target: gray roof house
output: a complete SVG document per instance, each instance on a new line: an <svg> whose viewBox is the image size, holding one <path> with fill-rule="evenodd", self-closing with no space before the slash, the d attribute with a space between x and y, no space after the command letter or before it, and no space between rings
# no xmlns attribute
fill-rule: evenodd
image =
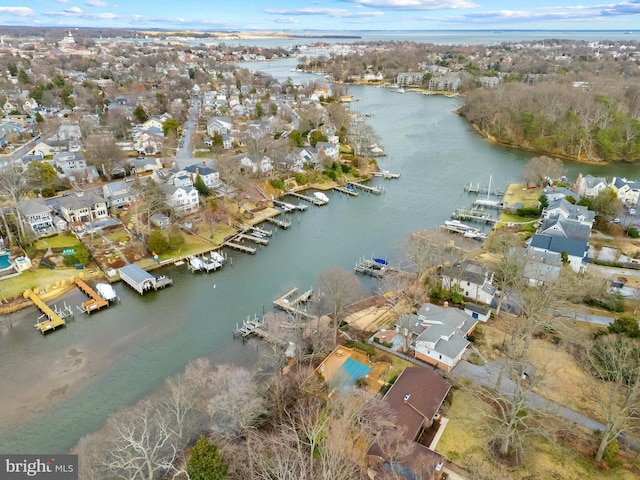
<svg viewBox="0 0 640 480"><path fill-rule="evenodd" d="M19 206L21 214L27 221L33 232L38 236L43 236L51 234L55 232L55 228L53 220L53 212L50 206L48 206L42 198L35 198L22 201Z"/></svg>
<svg viewBox="0 0 640 480"><path fill-rule="evenodd" d="M107 203L108 207L113 207L118 208L129 204L137 199L138 193L133 186L131 182L121 181L116 181L103 185L103 195Z"/></svg>
<svg viewBox="0 0 640 480"><path fill-rule="evenodd" d="M460 360L469 343L467 336L472 333L477 324L477 319L457 308L442 307L430 304L424 304L416 315L416 321L423 330L415 341L415 357L430 364L450 372Z"/></svg>
<svg viewBox="0 0 640 480"><path fill-rule="evenodd" d="M578 222L584 225L593 226L595 216L595 212L591 211L585 206L575 205L564 199L563 197L549 202L542 215L545 219L552 218L560 218L571 221Z"/></svg>
<svg viewBox="0 0 640 480"><path fill-rule="evenodd" d="M101 197L90 192L77 192L71 195L60 197L58 202L60 207L60 212L64 219L72 226L81 224L94 222L94 221L107 218L108 214L107 202Z"/></svg>
<svg viewBox="0 0 640 480"><path fill-rule="evenodd" d="M439 272L442 280L442 288L449 290L459 289L462 295L488 305L490 305L495 295L496 289L492 284L493 273L480 263L468 261L441 268Z"/></svg>
<svg viewBox="0 0 640 480"><path fill-rule="evenodd" d="M603 190L607 187L607 180L603 177L595 177L589 174L582 176L582 174L579 174L576 183L576 192L582 197L594 197Z"/></svg>

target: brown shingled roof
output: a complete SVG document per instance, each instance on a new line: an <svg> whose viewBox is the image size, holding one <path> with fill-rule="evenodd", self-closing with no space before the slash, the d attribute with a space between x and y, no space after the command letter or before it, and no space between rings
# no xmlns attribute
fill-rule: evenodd
<svg viewBox="0 0 640 480"><path fill-rule="evenodd" d="M418 367L409 367L404 370L393 385L388 391L384 398L396 413L396 424L401 428L406 425L408 436L415 441L423 425L430 426L434 417L440 408L451 387L440 375L430 368Z"/></svg>

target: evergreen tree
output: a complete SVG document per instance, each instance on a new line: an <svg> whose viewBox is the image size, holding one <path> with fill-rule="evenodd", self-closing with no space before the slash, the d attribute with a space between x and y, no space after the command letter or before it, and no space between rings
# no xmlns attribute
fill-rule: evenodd
<svg viewBox="0 0 640 480"><path fill-rule="evenodd" d="M140 123L144 123L147 119L148 121L148 116L144 109L141 105L137 105L135 109L133 110L133 114L138 121Z"/></svg>
<svg viewBox="0 0 640 480"><path fill-rule="evenodd" d="M187 470L190 480L222 480L226 478L227 474L227 467L223 464L221 456L218 451L217 447L207 440L204 436L200 436L196 443L190 451L190 455L187 465Z"/></svg>
<svg viewBox="0 0 640 480"><path fill-rule="evenodd" d="M148 243L148 247L150 251L154 253L159 255L167 251L169 247L168 241L167 240L159 229L153 229L150 234Z"/></svg>
<svg viewBox="0 0 640 480"><path fill-rule="evenodd" d="M206 197L210 195L210 191L209 189L200 175L198 174L195 179L194 184L194 188L198 191L200 195Z"/></svg>

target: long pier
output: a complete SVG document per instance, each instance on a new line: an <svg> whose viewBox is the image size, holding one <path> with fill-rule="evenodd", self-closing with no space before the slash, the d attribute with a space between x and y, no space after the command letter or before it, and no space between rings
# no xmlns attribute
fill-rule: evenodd
<svg viewBox="0 0 640 480"><path fill-rule="evenodd" d="M339 186L334 186L333 189L339 192L344 193L351 196L358 196L358 192L355 191L355 188L352 187L351 189Z"/></svg>
<svg viewBox="0 0 640 480"><path fill-rule="evenodd" d="M379 187L368 186L358 182L348 182L348 185L350 185L356 188L358 188L366 192L376 194L381 194L383 191L383 189Z"/></svg>
<svg viewBox="0 0 640 480"><path fill-rule="evenodd" d="M82 292L91 297L91 299L83 303L81 307L79 307L84 313L90 314L95 311L98 311L103 308L109 306L109 302L103 298L81 279L77 278L74 281L74 282Z"/></svg>
<svg viewBox="0 0 640 480"><path fill-rule="evenodd" d="M231 248L242 252L251 254L255 254L257 249L255 248L229 241L227 241L224 245Z"/></svg>
<svg viewBox="0 0 640 480"><path fill-rule="evenodd" d="M314 316L303 309L297 308L299 304L309 301L313 293L312 288L305 292L294 298L292 297L299 291L296 286L284 295L273 301L274 306L289 313L303 317L311 318Z"/></svg>
<svg viewBox="0 0 640 480"><path fill-rule="evenodd" d="M269 239L252 235L248 234L246 234L240 233L242 234L238 234L235 238L240 241L247 240L255 243L261 245L265 246L269 244Z"/></svg>
<svg viewBox="0 0 640 480"><path fill-rule="evenodd" d="M41 298L34 292L28 289L25 294L47 318L47 320L35 324L34 327L44 334L66 325L65 320L56 312L43 302Z"/></svg>
<svg viewBox="0 0 640 480"><path fill-rule="evenodd" d="M291 221L287 220L281 220L271 217L266 217L264 220L268 222L272 223L283 229L288 229L291 225Z"/></svg>
<svg viewBox="0 0 640 480"><path fill-rule="evenodd" d="M316 197L312 197L301 194L297 192L289 191L287 191L286 194L304 200L313 204L317 206L323 206L327 204L327 202L323 200Z"/></svg>

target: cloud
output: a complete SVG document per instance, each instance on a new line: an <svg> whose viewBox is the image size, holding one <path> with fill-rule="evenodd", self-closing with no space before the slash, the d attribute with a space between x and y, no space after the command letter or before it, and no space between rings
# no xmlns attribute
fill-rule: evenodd
<svg viewBox="0 0 640 480"><path fill-rule="evenodd" d="M78 7L75 6L68 9L65 9L64 12L72 14L81 14L82 12L82 10Z"/></svg>
<svg viewBox="0 0 640 480"><path fill-rule="evenodd" d="M617 4L602 6L601 14L604 16L629 15L634 15L640 14L640 0L633 0L628 2L624 2Z"/></svg>
<svg viewBox="0 0 640 480"><path fill-rule="evenodd" d="M286 24L297 24L300 22L296 19L291 17L282 17L284 18L279 18L273 19L273 22L277 23Z"/></svg>
<svg viewBox="0 0 640 480"><path fill-rule="evenodd" d="M17 16L22 17L35 16L35 11L30 8L26 7L13 7L9 6L5 7L0 6L0 13Z"/></svg>
<svg viewBox="0 0 640 480"><path fill-rule="evenodd" d="M479 5L469 0L340 0L347 3L352 3L366 7L393 10L441 10L467 8L475 8Z"/></svg>
<svg viewBox="0 0 640 480"><path fill-rule="evenodd" d="M318 8L309 8L295 9L264 9L263 12L269 15L281 15L304 16L328 16L334 18L365 18L378 16L382 16L384 12L354 12L344 9Z"/></svg>
<svg viewBox="0 0 640 480"><path fill-rule="evenodd" d="M107 2L100 0L87 0L85 3L86 5L94 7L106 7L108 6Z"/></svg>

